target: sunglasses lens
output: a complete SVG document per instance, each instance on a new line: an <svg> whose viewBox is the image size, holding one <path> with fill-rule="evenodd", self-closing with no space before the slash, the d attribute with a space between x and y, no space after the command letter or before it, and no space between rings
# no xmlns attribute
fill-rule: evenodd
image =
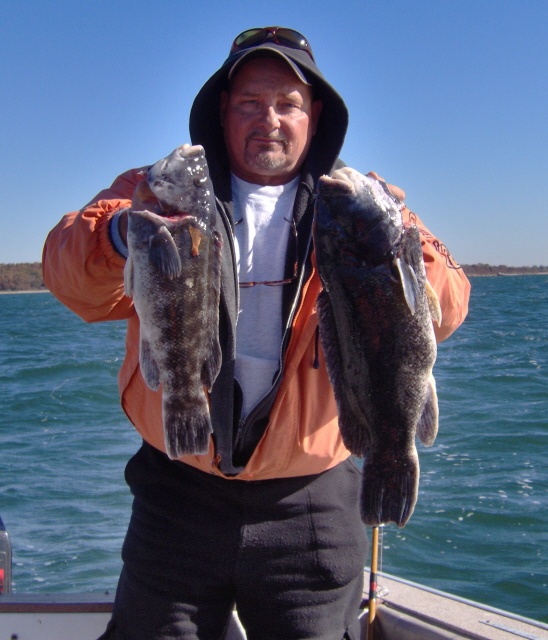
<svg viewBox="0 0 548 640"><path fill-rule="evenodd" d="M230 51L231 54L241 50L253 47L268 41L295 49L299 49L307 52L310 57L314 60L311 48L309 44L302 34L291 29L274 27L269 27L265 28L260 28L250 29L243 32L235 39Z"/></svg>
<svg viewBox="0 0 548 640"><path fill-rule="evenodd" d="M300 48L304 50L310 51L310 47L307 41L302 34L290 29L280 28L282 29L278 29L275 35L276 40L281 44L286 44L291 47Z"/></svg>
<svg viewBox="0 0 548 640"><path fill-rule="evenodd" d="M244 31L234 41L231 51L232 52L242 49L248 48L264 42L268 34L268 32L264 29L259 29L257 28Z"/></svg>

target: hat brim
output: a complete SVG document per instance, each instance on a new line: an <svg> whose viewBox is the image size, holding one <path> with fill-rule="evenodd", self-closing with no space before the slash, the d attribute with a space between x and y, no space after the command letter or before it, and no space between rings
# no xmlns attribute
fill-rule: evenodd
<svg viewBox="0 0 548 640"><path fill-rule="evenodd" d="M260 45L242 53L240 57L233 64L228 73L228 80L231 80L237 72L240 67L251 59L259 57L277 57L282 59L290 68L298 79L305 85L312 86L302 71L289 57L282 52L267 45Z"/></svg>

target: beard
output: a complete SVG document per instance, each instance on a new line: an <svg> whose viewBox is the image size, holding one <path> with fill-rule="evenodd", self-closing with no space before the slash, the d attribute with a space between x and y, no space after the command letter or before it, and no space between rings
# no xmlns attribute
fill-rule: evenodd
<svg viewBox="0 0 548 640"><path fill-rule="evenodd" d="M287 163L287 140L273 137L272 143L265 143L261 148L251 151L248 144L245 149L244 159L247 164L257 170L264 170L269 171L284 168Z"/></svg>

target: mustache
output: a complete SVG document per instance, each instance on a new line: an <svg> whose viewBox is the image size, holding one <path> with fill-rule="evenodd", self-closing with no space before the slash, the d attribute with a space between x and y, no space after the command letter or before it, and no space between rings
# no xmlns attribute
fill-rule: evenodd
<svg viewBox="0 0 548 640"><path fill-rule="evenodd" d="M251 131L246 137L246 141L249 141L253 139L260 138L267 141L282 142L287 142L287 139L285 135L278 133L274 135L272 134L268 134L258 130Z"/></svg>

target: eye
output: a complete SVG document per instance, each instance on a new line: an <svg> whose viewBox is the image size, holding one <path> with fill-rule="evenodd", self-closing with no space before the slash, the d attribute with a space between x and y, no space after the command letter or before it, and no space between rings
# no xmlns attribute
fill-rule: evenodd
<svg viewBox="0 0 548 640"><path fill-rule="evenodd" d="M243 99L239 104L239 108L242 112L247 113L253 113L257 112L260 108L260 102L256 99L250 98L248 99Z"/></svg>

